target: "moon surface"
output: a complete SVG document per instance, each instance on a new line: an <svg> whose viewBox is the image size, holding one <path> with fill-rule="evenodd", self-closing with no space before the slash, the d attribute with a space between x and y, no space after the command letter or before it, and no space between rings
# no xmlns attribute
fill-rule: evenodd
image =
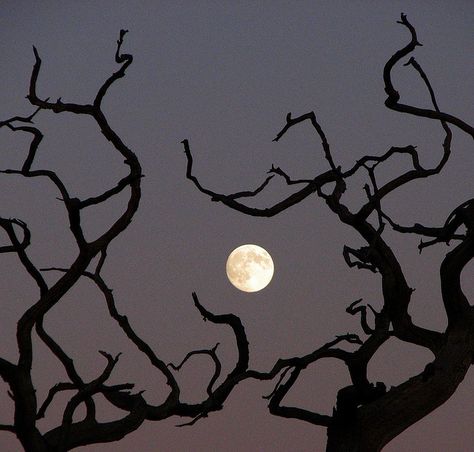
<svg viewBox="0 0 474 452"><path fill-rule="evenodd" d="M245 244L234 249L230 254L227 260L226 267L227 276L230 282L238 289L245 292L254 292L259 291L266 287L270 282L274 273L274 266L273 261L269 253L263 248L259 246L251 244Z"/></svg>

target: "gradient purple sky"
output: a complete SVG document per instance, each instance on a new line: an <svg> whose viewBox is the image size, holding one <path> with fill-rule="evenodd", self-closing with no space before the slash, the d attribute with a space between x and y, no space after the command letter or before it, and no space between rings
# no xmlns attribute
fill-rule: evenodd
<svg viewBox="0 0 474 452"><path fill-rule="evenodd" d="M0 4L1 119L33 111L25 99L33 62L32 43L44 60L38 84L39 96L88 103L104 79L117 68L113 58L120 28L129 28L123 51L135 55L126 77L113 86L103 104L112 125L141 160L145 175L141 208L130 228L113 243L103 275L114 290L118 307L165 362L179 362L189 350L219 345L226 371L236 357L229 329L204 323L192 304L191 291L196 291L205 307L216 313L232 312L242 317L251 345L251 366L266 371L278 357L306 354L339 334L359 331L358 320L345 314L346 305L359 298L380 307L380 287L377 275L347 268L341 255L343 245L363 245L357 235L339 223L318 198L311 198L270 220L246 217L206 198L185 177L185 159L180 141L189 138L195 158L195 173L203 184L216 191L229 192L258 187L273 162L295 177L311 177L327 168L318 141L307 125L294 128L280 143L271 143L290 110L294 116L314 110L328 137L336 163L346 168L365 154L380 154L392 146L417 145L426 164L440 158L442 133L439 125L386 110L381 71L387 58L410 39L406 30L395 22L406 12L423 45L415 55L432 81L441 108L470 122L472 115L473 74L472 70L474 10L470 1L185 1L42 1L5 1ZM271 416L261 396L272 391L273 383L246 382L236 389L222 410L190 427L178 429L179 418L147 424L119 443L80 449L85 451L198 452L323 451L326 430L301 422ZM94 378L105 364L97 351L124 352L112 382L134 381L151 401L160 402L165 387L163 379L130 345L107 314L101 295L84 280L47 317L45 326L73 357L86 378ZM87 196L109 187L124 174L122 163L89 119L41 113L36 122L46 135L35 165L56 170L76 195ZM4 176L0 178L1 216L23 218L33 231L31 257L39 267L68 265L76 251L66 226L65 213L54 189L45 182ZM386 201L385 208L401 223L423 222L442 224L453 208L473 195L473 142L455 129L452 159L441 176L405 187ZM391 442L383 451L464 452L474 443L472 373L449 402ZM445 248L433 247L418 255L417 238L387 234L403 265L410 285L416 288L411 313L417 323L441 330L445 325L439 292L438 269ZM0 256L2 306L0 354L15 360L15 325L19 316L36 298L36 289L12 256ZM276 268L272 283L262 292L250 294L237 291L225 278L225 261L232 248L252 241L271 252ZM343 366L326 360L307 370L285 402L330 414L337 389L349 383ZM430 359L429 353L393 340L379 351L370 367L370 378L394 385L421 371ZM208 360L196 358L182 371L183 398L194 402L203 397L212 369ZM34 372L41 401L51 385L65 377L52 356L38 343ZM402 67L395 71L397 87L408 104L427 105L428 95L413 70ZM25 155L28 139L0 130L2 168L17 168ZM122 208L124 197L92 210L84 221L90 238L96 235ZM267 206L290 192L283 182L274 180L254 205ZM12 420L12 405L0 382L0 423ZM349 184L351 206L364 198L362 177ZM0 433L0 451L16 451L20 446L9 433ZM473 265L463 275L467 295L474 297ZM401 160L388 167L382 178L399 173L407 164ZM62 398L53 408L54 418L41 424L45 429L58 422ZM117 413L107 411L104 420Z"/></svg>

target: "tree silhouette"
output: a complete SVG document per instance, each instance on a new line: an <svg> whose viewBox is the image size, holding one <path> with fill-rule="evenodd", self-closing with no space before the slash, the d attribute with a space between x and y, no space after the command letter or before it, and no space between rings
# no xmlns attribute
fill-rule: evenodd
<svg viewBox="0 0 474 452"><path fill-rule="evenodd" d="M39 98L36 88L41 66L40 54L34 49L35 60L27 98L37 109L29 116L15 116L0 123L0 127L31 136L30 146L21 169L6 169L2 173L30 178L45 178L55 187L66 210L69 228L77 246L77 257L68 268L37 268L27 253L31 236L28 225L19 219L0 218L6 244L0 247L0 253L14 253L37 286L39 297L22 315L17 326L18 362L0 358L0 376L8 384L14 405L13 425L0 425L1 430L15 434L26 451L63 451L90 444L118 441L146 421L158 421L174 416L187 418L182 425L192 425L213 411L221 410L235 387L245 380L275 380L274 390L267 396L269 411L278 416L297 419L328 428L327 451L362 452L379 451L393 438L448 400L465 376L473 360L474 344L474 313L461 287L461 273L474 256L474 199L467 200L453 210L442 225L400 225L381 205L389 194L412 181L441 173L451 155L452 125L474 138L474 127L439 108L428 78L413 56L404 64L416 70L426 87L433 107L428 109L401 103L391 77L392 69L419 45L414 28L403 13L399 22L410 32L410 42L388 59L383 71L387 108L439 122L444 134L442 157L434 167L423 167L415 146L393 147L380 156L366 155L345 170L333 160L328 140L314 112L295 117L288 113L285 124L274 141L282 139L290 128L309 120L320 141L329 169L309 179L294 179L281 168L272 166L265 181L256 189L225 195L206 188L193 173L193 161L189 141L183 140L187 166L186 175L201 192L233 209L251 216L272 217L312 195L320 197L341 222L356 231L367 244L360 248L343 247L343 257L349 266L380 274L384 306L378 311L356 299L346 310L350 315L359 315L364 339L355 334L340 335L308 354L278 359L268 371L249 368L249 345L243 324L237 315L212 313L203 306L195 292L192 296L195 306L206 321L229 326L234 335L238 356L229 375L221 376L222 367L216 347L190 351L178 365L165 363L116 307L114 295L101 275L110 243L128 227L140 204L142 171L137 157L111 127L102 109L102 102L110 87L124 75L134 59L121 51L126 30L120 31L115 58L121 68L104 81L91 104L78 104ZM125 335L165 378L170 390L160 405L150 404L142 392L133 392L133 383L107 384L119 357L100 351L105 359L104 370L95 378L86 381L79 373L72 359L43 326L44 319L81 277L91 280L105 299L110 317L116 321ZM53 170L35 169L35 157L43 136L32 120L41 110L90 116L123 159L129 173L106 191L85 199L72 197L68 188ZM387 229L403 234L421 235L419 250L434 245L456 243L440 263L441 292L448 323L443 333L415 325L408 312L412 293L396 255L384 238ZM339 390L332 416L284 404L284 399L305 368L324 358L336 358L347 367L352 384ZM375 353L392 337L430 350L434 358L421 373L390 389L382 382L368 380L367 368ZM203 401L192 403L183 401L175 373L195 354L207 355L215 365ZM68 379L53 386L44 401L38 401L32 376L33 344L37 339L46 345L66 372ZM123 212L93 240L88 240L81 221L84 209L102 204L122 193L129 193ZM249 207L241 201L258 195L276 175L298 188L293 194L267 208ZM368 181L364 188L367 200L354 211L344 204L347 180L359 173L365 173ZM70 394L59 425L44 433L37 427L38 420L46 416L54 398L65 391ZM410 169L381 184L377 176L379 168L392 162L398 155L405 155L412 161ZM111 405L125 412L122 418L108 422L98 421L96 402L101 394ZM43 276L44 271L61 275L51 286ZM79 406L85 406L85 417L77 422L75 415Z"/></svg>

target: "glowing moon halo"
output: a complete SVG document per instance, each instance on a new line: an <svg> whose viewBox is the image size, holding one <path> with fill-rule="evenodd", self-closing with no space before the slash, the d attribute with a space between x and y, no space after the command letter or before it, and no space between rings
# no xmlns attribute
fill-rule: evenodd
<svg viewBox="0 0 474 452"><path fill-rule="evenodd" d="M242 291L249 292L255 292L263 289L269 284L273 276L274 270L274 266L273 261L269 253L263 248L259 246L251 244L245 244L234 249L230 254L226 263L226 273L229 280L235 287Z"/></svg>

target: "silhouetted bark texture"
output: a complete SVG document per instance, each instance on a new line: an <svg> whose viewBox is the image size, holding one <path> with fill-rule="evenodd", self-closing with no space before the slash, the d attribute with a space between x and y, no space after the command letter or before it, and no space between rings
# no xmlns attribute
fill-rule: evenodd
<svg viewBox="0 0 474 452"><path fill-rule="evenodd" d="M438 163L429 169L422 166L415 146L392 147L380 156L364 156L345 170L334 161L329 142L314 111L294 118L290 112L274 141L284 139L286 132L301 123L309 121L320 141L329 168L310 179L293 179L283 169L272 166L262 184L254 190L223 194L206 188L193 173L193 160L189 140L183 140L187 164L186 175L200 191L216 202L251 216L272 217L311 196L319 197L342 223L355 230L366 243L361 248L343 247L343 258L350 267L369 270L379 275L383 296L383 308L378 311L356 299L347 309L347 314L360 316L361 328L367 337L363 340L356 334L340 335L306 355L281 358L267 371L249 368L250 351L245 329L239 317L233 314L216 314L207 310L196 294L191 294L194 304L204 320L229 327L235 340L237 358L229 374L223 377L217 344L211 349L197 349L189 352L179 364L165 363L117 308L113 292L108 286L101 273L110 243L128 227L140 204L142 172L138 158L111 127L102 109L102 102L110 87L124 77L133 60L132 55L121 53L126 30L120 30L115 59L120 68L104 81L91 103L79 104L58 100L53 102L36 94L42 61L37 49L27 98L36 109L29 117L16 116L0 122L0 126L31 136L30 146L21 168L3 170L4 174L30 178L45 178L55 187L67 213L70 231L77 245L77 255L70 267L38 269L28 255L31 234L27 224L18 219L0 218L0 225L9 241L0 248L0 253L15 253L27 273L37 286L38 298L21 317L17 326L18 361L14 362L0 357L0 376L8 384L15 408L13 425L0 425L0 430L16 435L26 451L64 451L89 444L118 441L146 421L159 421L175 415L187 419L180 425L191 425L223 407L228 396L238 384L248 379L275 380L274 390L267 397L270 414L296 419L327 428L329 452L378 452L394 437L445 402L452 395L472 364L474 348L474 313L461 287L460 274L474 256L474 200L470 199L455 208L442 225L401 225L384 210L383 201L390 193L415 180L432 176L442 171L451 154L452 126L474 138L473 126L440 109L427 75L412 56L406 64L416 70L425 85L432 104L431 110L400 103L400 96L392 82L392 69L420 45L415 30L404 14L399 23L409 31L410 42L388 59L383 71L387 108L434 121L443 129L442 155ZM166 380L168 391L159 405L149 403L141 392L133 392L133 383L106 384L120 358L103 351L104 371L88 382L81 377L73 361L43 325L44 317L81 278L89 278L102 295L110 314L125 335ZM68 188L54 171L36 168L35 156L44 136L34 124L34 116L43 111L61 114L65 112L89 116L124 160L128 174L107 190L85 199L72 196ZM449 325L443 333L414 324L408 312L412 293L396 255L383 237L388 228L402 234L416 234L423 237L418 249L437 244L456 243L440 263L441 292ZM347 367L352 384L339 390L333 413L325 414L283 404L285 397L307 367L324 358L338 359ZM434 355L423 372L388 390L384 383L368 380L367 368L374 355L391 337L423 347ZM31 373L34 332L55 357L68 379L53 386L44 401L38 401ZM183 402L175 374L195 355L208 356L214 368L204 399L198 403ZM81 220L84 209L103 203L123 192L129 193L124 209L94 240L87 240ZM243 201L261 193L276 175L297 189L290 195L268 208L248 207ZM344 202L346 181L359 172L366 172L368 182L364 189L367 199L357 210L351 210ZM54 397L65 391L72 394L65 407L60 424L48 431L39 431L37 421L46 416ZM411 168L381 185L377 178L378 166L390 164L392 157L402 154L410 158ZM112 422L98 422L95 399L100 395L125 414ZM60 275L51 286L43 277L45 270ZM74 421L78 406L85 406L86 416L80 421ZM352 344L351 352L345 349L344 344Z"/></svg>

